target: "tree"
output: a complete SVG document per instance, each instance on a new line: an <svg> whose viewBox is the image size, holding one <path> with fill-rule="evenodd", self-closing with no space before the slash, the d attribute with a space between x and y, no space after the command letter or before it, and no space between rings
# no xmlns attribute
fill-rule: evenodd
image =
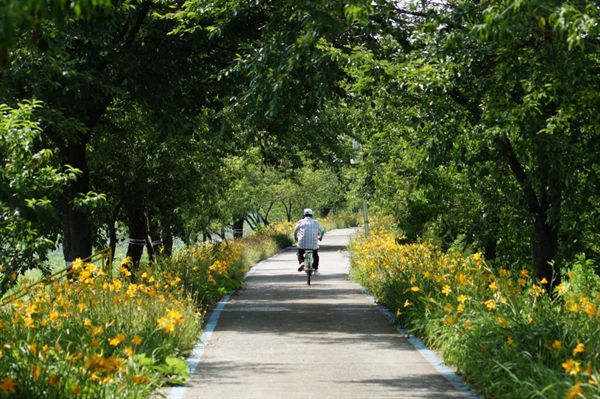
<svg viewBox="0 0 600 399"><path fill-rule="evenodd" d="M42 106L39 102L20 103L16 108L11 108L6 105L0 105L0 234L0 293L5 292L16 280L17 274L35 266L47 271L42 265L48 250L54 247L57 231L51 228L55 223L50 223L56 216L52 200L62 186L75 178L77 171L71 168L61 169L57 166L55 153L51 149L40 147L40 137L41 129L33 113Z"/></svg>
<svg viewBox="0 0 600 399"><path fill-rule="evenodd" d="M598 100L597 91L599 87L597 50L600 28L598 19L600 10L590 2L570 2L566 1L523 5L513 2L504 3L505 8L493 7L484 12L484 25L478 28L479 38L485 47L493 46L497 53L491 74L483 81L488 94L484 98L484 106L488 111L483 113L482 119L519 186L533 223L532 254L537 278L556 282L560 277L560 264L564 258L575 254L568 249L577 238L578 232L563 227L565 210L569 209L572 224L582 226L571 206L579 200L573 193L581 194L579 187L589 182L589 177L579 174L598 164L587 155L598 151L594 131L598 131ZM491 96L491 88L498 92Z"/></svg>
<svg viewBox="0 0 600 399"><path fill-rule="evenodd" d="M268 3L228 3L229 8L223 7L219 21L212 29L215 35L222 37L229 32L228 28L234 23L246 32L244 40L239 43L236 63L228 68L221 75L223 81L236 83L231 84L232 90L224 103L224 108L221 114L224 124L244 147L254 146L260 148L262 155L269 163L276 164L281 160L291 160L295 168L302 163L298 155L302 149L309 151L316 157L331 160L345 143L339 131L323 128L323 123L326 119L323 114L324 104L331 98L341 93L337 85L341 71L320 47L321 39L325 37L342 45L353 37L353 20L347 17L348 5L340 1L318 1L305 3L292 1Z"/></svg>
<svg viewBox="0 0 600 399"><path fill-rule="evenodd" d="M83 19L99 12L109 12L112 7L112 0L70 0L68 6L65 1L55 2L49 2L45 0L7 0L2 3L0 10L0 25L2 29L0 33L0 70L8 66L10 62L10 51L16 44L22 30L30 30L30 40L35 43L41 41L41 26L44 22L49 20L60 24L64 23L67 18L72 17L79 19Z"/></svg>
<svg viewBox="0 0 600 399"><path fill-rule="evenodd" d="M34 46L24 44L12 52L12 66L3 73L2 89L5 98L38 98L45 101L44 134L58 149L60 162L78 169L81 173L65 189L60 201L63 230L63 248L65 260L69 263L76 258L84 258L92 254L93 236L88 210L85 205L93 203L93 199L99 197L91 193L87 148L94 130L127 77L128 57L151 6L150 2L122 4L106 13L96 13L83 20L68 20L63 26L48 22L40 25L42 39ZM33 80L29 76L37 76Z"/></svg>
<svg viewBox="0 0 600 399"><path fill-rule="evenodd" d="M47 105L43 116L44 138L59 149L60 162L75 167L82 172L67 186L60 201L63 229L63 248L66 262L90 256L94 240L95 227L92 223L90 207L99 196L93 193L93 177L96 171L90 170L89 157L95 144L106 142L104 135L111 134L103 127L111 125L110 119L118 115L114 110L136 114L142 107L144 117L150 119L157 138L148 141L154 144L173 136L190 139L198 128L194 121L215 122L202 117L206 105L218 105L218 85L209 83L215 81L215 75L230 54L226 51L207 62L207 55L226 46L221 42L209 39L204 31L189 36L169 35L177 26L178 22L171 12L176 9L163 2L134 1L121 3L105 12L90 13L86 18L71 17L66 12L64 25L44 20L40 27L43 40L33 44L26 40L13 50L11 67L3 72L0 94L8 101L33 97L45 100ZM210 159L223 148L222 135L211 127L210 138L203 134L201 149L208 152ZM124 205L120 198L111 198L110 202L115 208ZM116 180L122 171L111 170ZM141 218L139 214L135 218L140 223Z"/></svg>
<svg viewBox="0 0 600 399"><path fill-rule="evenodd" d="M587 189L597 184L587 171L597 169L597 162L589 155L596 153L597 112L598 66L598 9L589 2L524 2L516 1L488 2L447 1L440 3L424 3L413 11L397 10L405 19L398 27L412 32L404 42L401 35L380 35L376 49L360 46L350 57L341 49L332 50L332 56L341 60L352 79L346 87L358 109L366 115L363 131L365 135L363 168L371 168L370 191L384 208L397 209L406 220L414 219L412 238L424 234L428 226L439 226L438 233L449 233L448 240L464 235L494 256L500 244L508 249L514 263L527 257L520 250L524 226L531 234L530 254L537 278L557 283L561 261L573 255L575 250L593 250L593 245L580 239L584 226L595 229L588 215L597 214L597 206L589 203ZM563 225L568 214L569 227Z"/></svg>

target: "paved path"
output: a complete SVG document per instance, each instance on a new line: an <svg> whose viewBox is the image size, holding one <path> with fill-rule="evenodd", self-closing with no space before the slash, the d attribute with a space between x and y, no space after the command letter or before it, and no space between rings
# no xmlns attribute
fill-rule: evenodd
<svg viewBox="0 0 600 399"><path fill-rule="evenodd" d="M200 364L184 390L175 396L189 399L272 398L465 398L442 376L399 334L362 292L360 286L348 280L345 271L345 256L342 251L353 230L346 229L332 231L325 236L320 251L322 273L314 279L312 286L307 286L305 274L296 272L295 250L289 249L265 261L248 276L244 289L233 296L224 308L215 330L206 347Z"/></svg>

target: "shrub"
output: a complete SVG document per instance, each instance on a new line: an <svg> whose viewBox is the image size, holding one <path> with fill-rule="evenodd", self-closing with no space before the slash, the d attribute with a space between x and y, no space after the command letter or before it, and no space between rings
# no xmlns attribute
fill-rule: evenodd
<svg viewBox="0 0 600 399"><path fill-rule="evenodd" d="M319 221L323 226L326 230L330 230L344 228L355 227L362 223L363 219L362 215L357 213L358 214L340 214L330 215L326 217L319 219Z"/></svg>

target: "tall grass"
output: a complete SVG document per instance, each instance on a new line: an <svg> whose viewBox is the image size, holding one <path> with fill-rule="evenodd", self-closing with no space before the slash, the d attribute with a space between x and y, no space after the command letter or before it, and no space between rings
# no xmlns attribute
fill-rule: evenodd
<svg viewBox="0 0 600 399"><path fill-rule="evenodd" d="M582 258L576 260L557 289L554 298L547 294L544 285L548 282L535 283L527 270L491 269L480 254L444 253L431 244L399 245L394 234L380 229L368 238L360 237L351 243L352 275L380 301L395 310L398 319L406 329L420 336L430 345L441 352L446 362L456 366L487 398L600 398L600 374L598 369L600 352L600 279L594 272L591 263Z"/></svg>

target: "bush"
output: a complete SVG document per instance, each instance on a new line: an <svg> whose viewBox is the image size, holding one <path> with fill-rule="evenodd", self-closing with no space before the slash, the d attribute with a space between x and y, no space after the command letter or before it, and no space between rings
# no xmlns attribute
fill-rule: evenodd
<svg viewBox="0 0 600 399"><path fill-rule="evenodd" d="M361 214L338 214L334 215L330 215L326 217L319 219L320 224L327 230L330 230L344 228L355 227L362 223L363 217Z"/></svg>

